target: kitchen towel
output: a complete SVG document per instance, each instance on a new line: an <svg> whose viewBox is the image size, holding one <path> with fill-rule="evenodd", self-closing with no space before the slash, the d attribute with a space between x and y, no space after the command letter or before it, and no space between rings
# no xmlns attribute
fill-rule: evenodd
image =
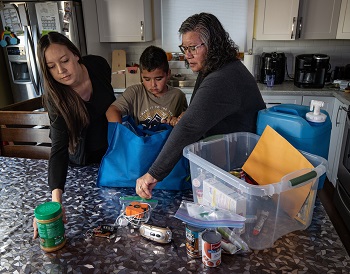
<svg viewBox="0 0 350 274"><path fill-rule="evenodd" d="M254 55L248 53L244 53L244 56L243 63L247 68L254 77Z"/></svg>
<svg viewBox="0 0 350 274"><path fill-rule="evenodd" d="M130 116L124 116L122 124L118 123L109 123L108 136L109 147L101 162L98 173L97 186L114 187L135 187L137 179L146 173L157 157L168 137L173 127L166 124L161 124L151 129L144 129L141 125L137 126L134 121ZM167 177L156 185L155 189L178 190L190 189L192 185L189 177L190 171L188 159L182 157Z"/></svg>

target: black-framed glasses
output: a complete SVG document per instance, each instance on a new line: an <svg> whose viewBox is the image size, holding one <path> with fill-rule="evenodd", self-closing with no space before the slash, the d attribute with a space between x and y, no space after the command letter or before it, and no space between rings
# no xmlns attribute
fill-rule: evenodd
<svg viewBox="0 0 350 274"><path fill-rule="evenodd" d="M192 54L193 55L197 54L197 49L205 44L206 43L201 43L201 44L194 46L190 46L186 47L182 45L179 45L179 47L182 53L185 54L188 52Z"/></svg>

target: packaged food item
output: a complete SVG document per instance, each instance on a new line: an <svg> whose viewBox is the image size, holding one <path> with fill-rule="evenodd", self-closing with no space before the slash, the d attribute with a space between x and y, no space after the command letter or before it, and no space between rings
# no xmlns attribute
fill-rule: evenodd
<svg viewBox="0 0 350 274"><path fill-rule="evenodd" d="M202 249L202 261L205 266L210 267L215 267L220 265L221 263L221 242L222 238L220 233L219 233L215 230L206 230L202 235L203 246Z"/></svg>
<svg viewBox="0 0 350 274"><path fill-rule="evenodd" d="M62 217L63 216L61 204L57 202L50 201L39 205L35 208L34 213L35 217L37 221L38 231L40 239L40 245L41 249L47 252L52 252L58 250L64 246L66 242L65 231L63 222Z"/></svg>
<svg viewBox="0 0 350 274"><path fill-rule="evenodd" d="M206 228L201 228L192 226L187 224L186 227L186 246L187 254L189 257L196 258L200 258L202 255L202 234L205 229Z"/></svg>

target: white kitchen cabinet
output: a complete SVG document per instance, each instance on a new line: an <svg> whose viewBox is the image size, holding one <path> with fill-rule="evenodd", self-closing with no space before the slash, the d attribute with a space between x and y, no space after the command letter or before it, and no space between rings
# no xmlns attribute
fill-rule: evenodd
<svg viewBox="0 0 350 274"><path fill-rule="evenodd" d="M339 165L340 155L344 130L345 123L346 119L346 110L348 106L342 103L337 99L335 97L332 119L332 128L330 142L330 146L328 158L328 163L327 176L330 182L332 182L334 186L336 185L337 175Z"/></svg>
<svg viewBox="0 0 350 274"><path fill-rule="evenodd" d="M256 0L255 5L254 35L255 40L294 40L295 38L298 13L299 0Z"/></svg>
<svg viewBox="0 0 350 274"><path fill-rule="evenodd" d="M144 42L152 40L152 17L151 0L96 0L98 23L100 42Z"/></svg>
<svg viewBox="0 0 350 274"><path fill-rule="evenodd" d="M284 95L262 95L262 96L267 108L277 105L284 104L296 104L301 105L302 101L302 96Z"/></svg>
<svg viewBox="0 0 350 274"><path fill-rule="evenodd" d="M256 0L254 37L258 40L293 40L301 38L302 39L335 39L336 35L341 2L341 0L267 0Z"/></svg>
<svg viewBox="0 0 350 274"><path fill-rule="evenodd" d="M336 38L339 39L350 39L350 0L342 0L342 1L339 18L337 33Z"/></svg>
<svg viewBox="0 0 350 274"><path fill-rule="evenodd" d="M300 0L298 19L297 38L304 39L335 39L336 37L339 18L340 9L342 0Z"/></svg>

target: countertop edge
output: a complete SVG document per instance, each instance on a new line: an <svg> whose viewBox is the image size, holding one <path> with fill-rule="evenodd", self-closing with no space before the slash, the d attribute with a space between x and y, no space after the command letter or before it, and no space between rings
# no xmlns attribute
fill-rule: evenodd
<svg viewBox="0 0 350 274"><path fill-rule="evenodd" d="M350 105L350 93L345 93L345 92L332 89L325 88L319 89L311 89L299 88L295 86L293 82L287 81L281 84L277 85L273 87L268 87L261 83L257 83L259 89L262 95L268 96L273 95L273 96L277 95L281 95L286 96L286 95L295 96L315 96L334 97L344 104ZM184 88L179 88L186 94L192 94L193 90L193 87L188 87ZM114 94L121 94L126 89L114 89Z"/></svg>

